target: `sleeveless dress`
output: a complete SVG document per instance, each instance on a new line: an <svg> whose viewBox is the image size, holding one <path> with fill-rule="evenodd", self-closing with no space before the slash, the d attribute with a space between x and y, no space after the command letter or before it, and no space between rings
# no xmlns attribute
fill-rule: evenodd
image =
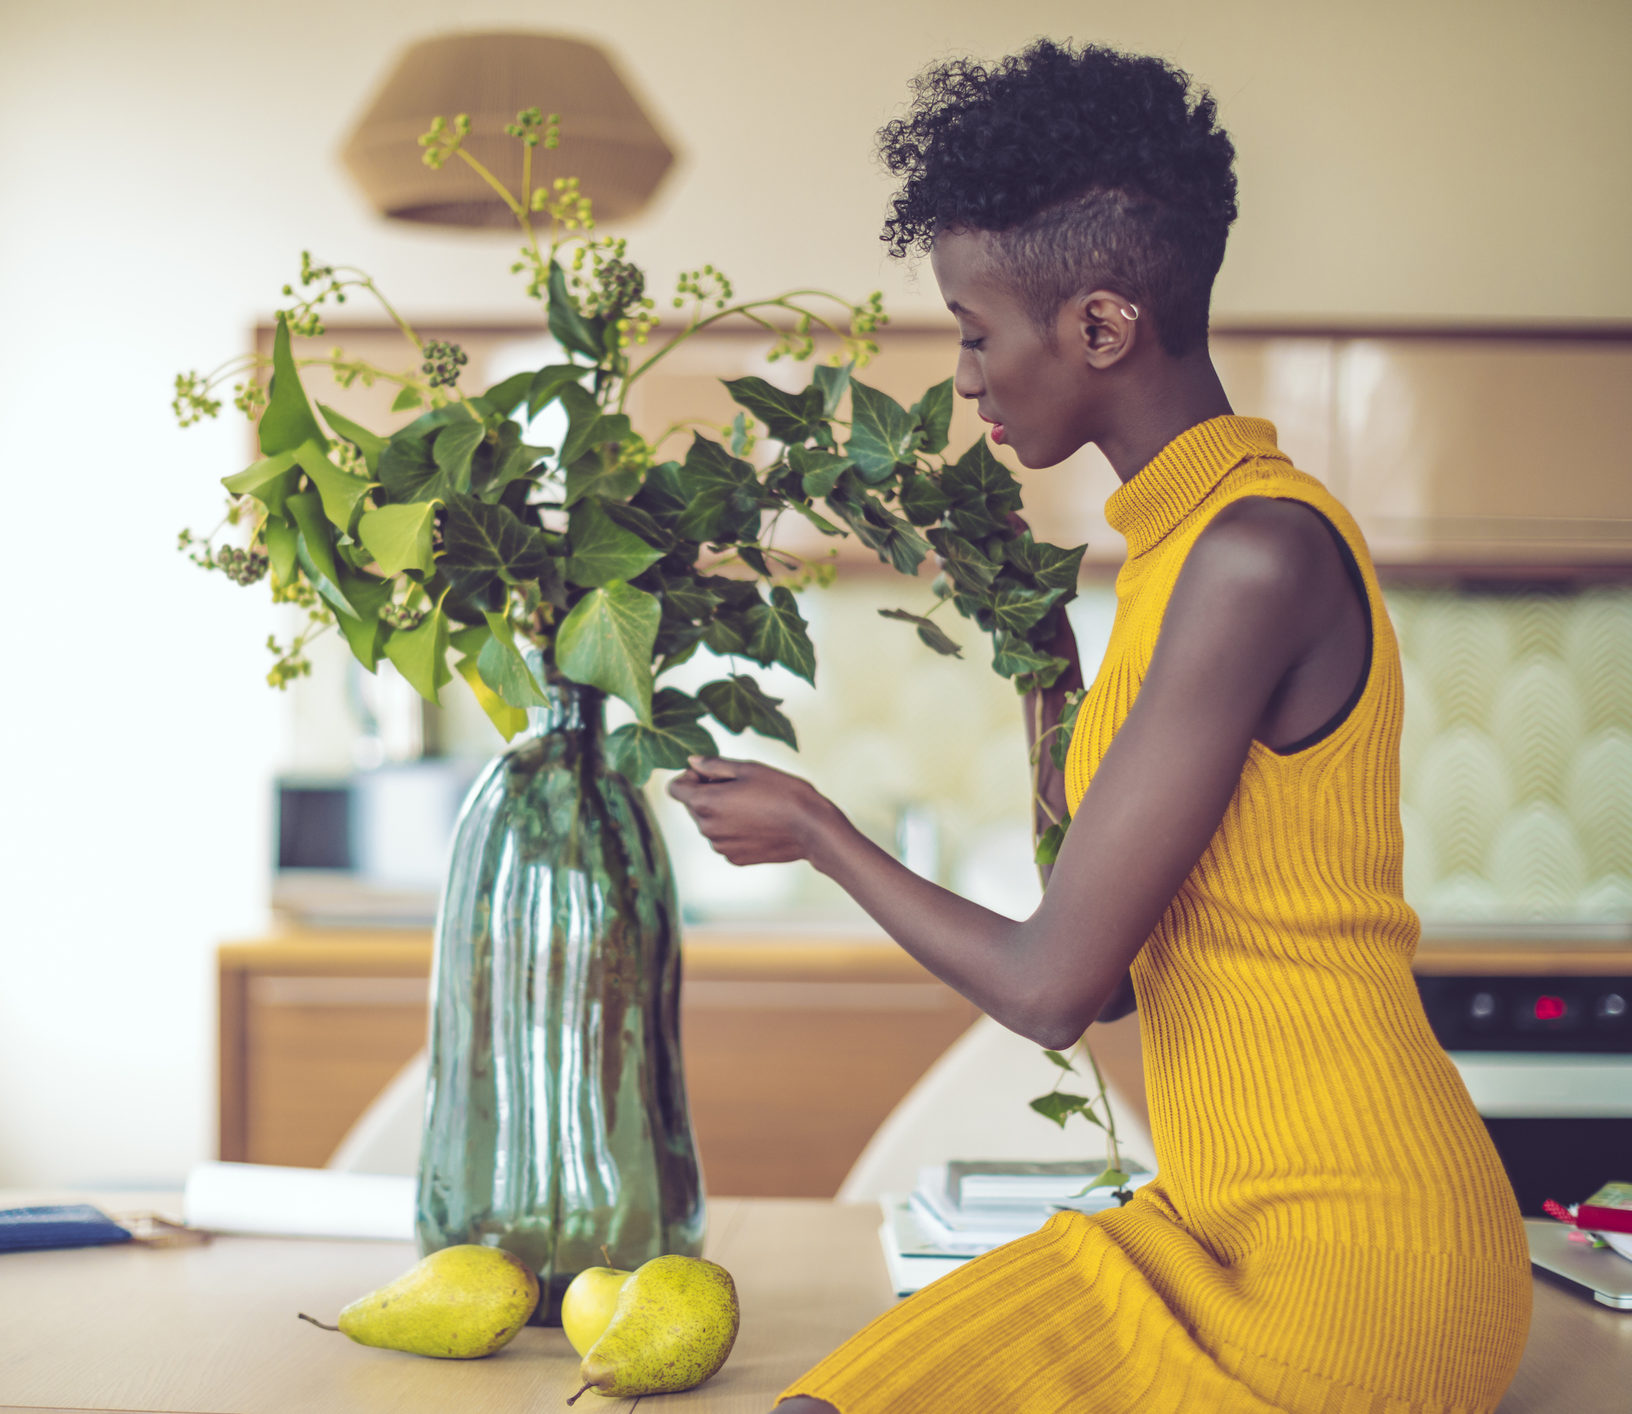
<svg viewBox="0 0 1632 1414"><path fill-rule="evenodd" d="M1517 1369L1528 1329L1532 1288L1527 1245L1513 1192L1459 1075L1430 1032L1410 970L1420 925L1403 898L1398 766L1403 697L1397 645L1361 533L1340 503L1278 450L1270 422L1226 415L1187 429L1109 499L1107 518L1129 541L1109 648L1079 713L1066 766L1067 801L1076 810L1147 672L1167 601L1190 547L1220 509L1247 495L1296 500L1318 511L1352 556L1371 612L1371 655L1357 697L1331 730L1282 754L1254 740L1219 828L1133 963L1158 1176L1121 1208L1094 1215L1057 1214L1036 1233L969 1262L879 1317L782 1393L816 1395L848 1414L1069 1414L1133 1410L1143 1414L1473 1414L1494 1409Z"/></svg>

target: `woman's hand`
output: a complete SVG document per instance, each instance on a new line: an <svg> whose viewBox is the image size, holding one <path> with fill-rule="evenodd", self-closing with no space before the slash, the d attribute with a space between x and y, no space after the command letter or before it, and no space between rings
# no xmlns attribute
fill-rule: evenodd
<svg viewBox="0 0 1632 1414"><path fill-rule="evenodd" d="M810 860L824 826L843 818L836 807L804 780L760 763L720 758L691 757L688 769L669 782L668 793L685 807L715 851L735 865Z"/></svg>

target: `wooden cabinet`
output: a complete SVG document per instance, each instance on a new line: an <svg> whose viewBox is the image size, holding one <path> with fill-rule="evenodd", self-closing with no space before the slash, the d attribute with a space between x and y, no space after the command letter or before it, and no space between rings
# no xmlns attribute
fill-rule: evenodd
<svg viewBox="0 0 1632 1414"><path fill-rule="evenodd" d="M693 1121L709 1191L737 1196L831 1196L877 1126L925 1070L977 1018L976 1009L890 944L804 938L749 941L696 933L685 944L682 1038ZM310 933L220 948L220 1158L320 1167L369 1102L425 1043L430 941L418 933Z"/></svg>
<svg viewBox="0 0 1632 1414"><path fill-rule="evenodd" d="M1419 570L1624 572L1632 557L1632 325L1592 328L1376 329L1220 326L1211 331L1211 354L1235 410L1273 420L1282 446L1301 468L1325 481L1355 515L1381 569ZM654 439L670 428L660 454L681 456L694 430L717 438L739 410L720 381L752 374L793 389L809 382L811 364L763 361L772 339L761 329L719 326L680 344L637 383L627 405L637 427ZM1003 447L995 451L1021 481L1027 516L1040 538L1069 546L1086 542L1085 576L1106 575L1122 562L1125 542L1104 520L1103 505L1120 483L1097 448L1089 446L1056 467L1027 470ZM880 353L858 376L910 406L927 388L954 375L957 331L948 319L879 330ZM548 343L533 326L445 327L421 332L460 342L471 356L471 386L550 359ZM853 537L829 539L797 517L783 516L774 543L797 554L824 558L834 551L846 573L894 574ZM337 326L304 349L316 356L336 349L389 366L405 361L401 335L388 326ZM392 387L355 385L321 393L341 411L383 432L406 418L388 411ZM971 403L955 398L948 454L957 455L986 432ZM818 359L838 346L826 338L818 342ZM272 332L261 329L258 344L267 352Z"/></svg>

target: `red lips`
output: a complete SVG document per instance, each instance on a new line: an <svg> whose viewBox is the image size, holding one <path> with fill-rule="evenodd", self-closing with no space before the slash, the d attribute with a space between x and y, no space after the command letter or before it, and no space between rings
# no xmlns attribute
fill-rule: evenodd
<svg viewBox="0 0 1632 1414"><path fill-rule="evenodd" d="M1005 440L1005 428L1003 423L980 413L982 420L991 424L991 437L994 443L1001 445Z"/></svg>

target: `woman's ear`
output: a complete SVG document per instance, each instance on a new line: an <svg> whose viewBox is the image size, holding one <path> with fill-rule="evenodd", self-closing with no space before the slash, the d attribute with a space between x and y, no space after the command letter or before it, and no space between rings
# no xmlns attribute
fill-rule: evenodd
<svg viewBox="0 0 1632 1414"><path fill-rule="evenodd" d="M1126 297L1107 290L1097 290L1073 300L1070 305L1075 341L1089 367L1102 370L1110 367L1128 355L1139 340L1141 311L1137 303Z"/></svg>

